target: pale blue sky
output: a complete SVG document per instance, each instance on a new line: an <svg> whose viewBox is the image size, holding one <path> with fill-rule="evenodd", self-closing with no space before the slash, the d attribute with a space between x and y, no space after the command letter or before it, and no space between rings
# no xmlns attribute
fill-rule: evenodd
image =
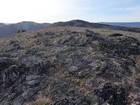
<svg viewBox="0 0 140 105"><path fill-rule="evenodd" d="M139 21L140 23L140 0L0 0L0 11L1 15L0 18L0 22L9 23L13 23L21 21L28 21L45 22L49 22L66 21L74 19L81 19L86 20L92 22L135 22Z"/></svg>

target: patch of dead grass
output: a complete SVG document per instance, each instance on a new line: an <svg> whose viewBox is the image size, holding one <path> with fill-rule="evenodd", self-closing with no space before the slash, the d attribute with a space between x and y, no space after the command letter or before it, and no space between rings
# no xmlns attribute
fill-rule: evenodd
<svg viewBox="0 0 140 105"><path fill-rule="evenodd" d="M51 101L50 98L42 97L37 97L39 98L35 101L32 101L32 102L25 104L28 105L50 105Z"/></svg>

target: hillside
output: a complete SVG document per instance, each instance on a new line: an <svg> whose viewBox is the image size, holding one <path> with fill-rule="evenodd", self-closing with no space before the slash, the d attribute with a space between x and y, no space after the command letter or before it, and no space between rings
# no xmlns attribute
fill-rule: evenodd
<svg viewBox="0 0 140 105"><path fill-rule="evenodd" d="M13 24L7 24L9 25L3 24L1 22L0 27L0 37L5 37L10 35L15 34L19 31L17 30L26 30L26 31L39 29L45 27L46 27L50 24L46 23L40 24L39 23L24 21L26 22L22 22Z"/></svg>
<svg viewBox="0 0 140 105"><path fill-rule="evenodd" d="M49 25L52 26L72 26L83 27L87 27L98 28L102 28L107 27L110 25L106 25L97 23L92 23L82 20L74 20L70 21L64 22L59 22Z"/></svg>
<svg viewBox="0 0 140 105"><path fill-rule="evenodd" d="M130 32L119 30L115 30L103 28L93 28L65 26L61 27L50 27L34 31L27 32L21 33L5 38L0 38L0 85L0 105L98 105L139 105L140 103L140 82L139 84L140 78L140 38L139 33Z"/></svg>
<svg viewBox="0 0 140 105"><path fill-rule="evenodd" d="M97 28L103 28L116 30L120 30L134 32L138 32L139 33L140 32L140 28L136 27L131 27L119 26L116 24L117 25L113 24L115 25L111 24L101 23L93 23L81 20L74 20L70 21L64 22L59 22L52 24L48 25L53 27L56 26L73 26L82 27Z"/></svg>

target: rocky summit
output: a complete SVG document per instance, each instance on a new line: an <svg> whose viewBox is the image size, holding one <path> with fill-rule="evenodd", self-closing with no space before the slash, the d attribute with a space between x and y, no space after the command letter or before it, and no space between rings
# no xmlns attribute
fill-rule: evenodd
<svg viewBox="0 0 140 105"><path fill-rule="evenodd" d="M34 31L19 33L15 35L0 39L0 105L140 105L140 33L136 33L127 31L122 31L109 29L99 28L93 28L65 26L57 27L50 27Z"/></svg>

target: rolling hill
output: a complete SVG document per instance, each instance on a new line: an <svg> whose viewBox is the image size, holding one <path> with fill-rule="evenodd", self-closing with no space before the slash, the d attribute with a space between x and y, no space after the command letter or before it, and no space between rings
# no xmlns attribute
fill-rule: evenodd
<svg viewBox="0 0 140 105"><path fill-rule="evenodd" d="M71 20L73 21L59 22L50 24L48 23L41 23L43 24L32 22L26 21L17 23L15 24L6 24L0 23L0 37L4 37L15 34L19 31L17 30L27 30L25 31L36 30L44 27L48 27L49 25L49 27L64 26L73 26L82 27L97 28L104 28L109 29L120 30L134 32L140 32L139 23L135 23L135 26L137 25L137 27L126 27L131 24L131 26L134 26L134 23L94 23L89 22L82 20Z"/></svg>
<svg viewBox="0 0 140 105"><path fill-rule="evenodd" d="M71 26L84 27L99 28L103 28L116 30L120 30L134 32L138 32L139 33L140 32L140 28L129 27L121 26L114 25L110 24L102 23L93 23L81 20L74 20L70 21L64 22L59 22L52 24L49 25L54 27L55 26Z"/></svg>
<svg viewBox="0 0 140 105"><path fill-rule="evenodd" d="M33 22L23 21L25 22L22 22L14 24L7 24L9 25L3 24L1 22L0 27L0 37L5 37L10 35L15 34L19 31L17 30L26 30L27 31L39 29L45 27L46 27L50 24L46 23L41 24Z"/></svg>
<svg viewBox="0 0 140 105"><path fill-rule="evenodd" d="M2 23L0 23L0 28L6 26L6 24Z"/></svg>

